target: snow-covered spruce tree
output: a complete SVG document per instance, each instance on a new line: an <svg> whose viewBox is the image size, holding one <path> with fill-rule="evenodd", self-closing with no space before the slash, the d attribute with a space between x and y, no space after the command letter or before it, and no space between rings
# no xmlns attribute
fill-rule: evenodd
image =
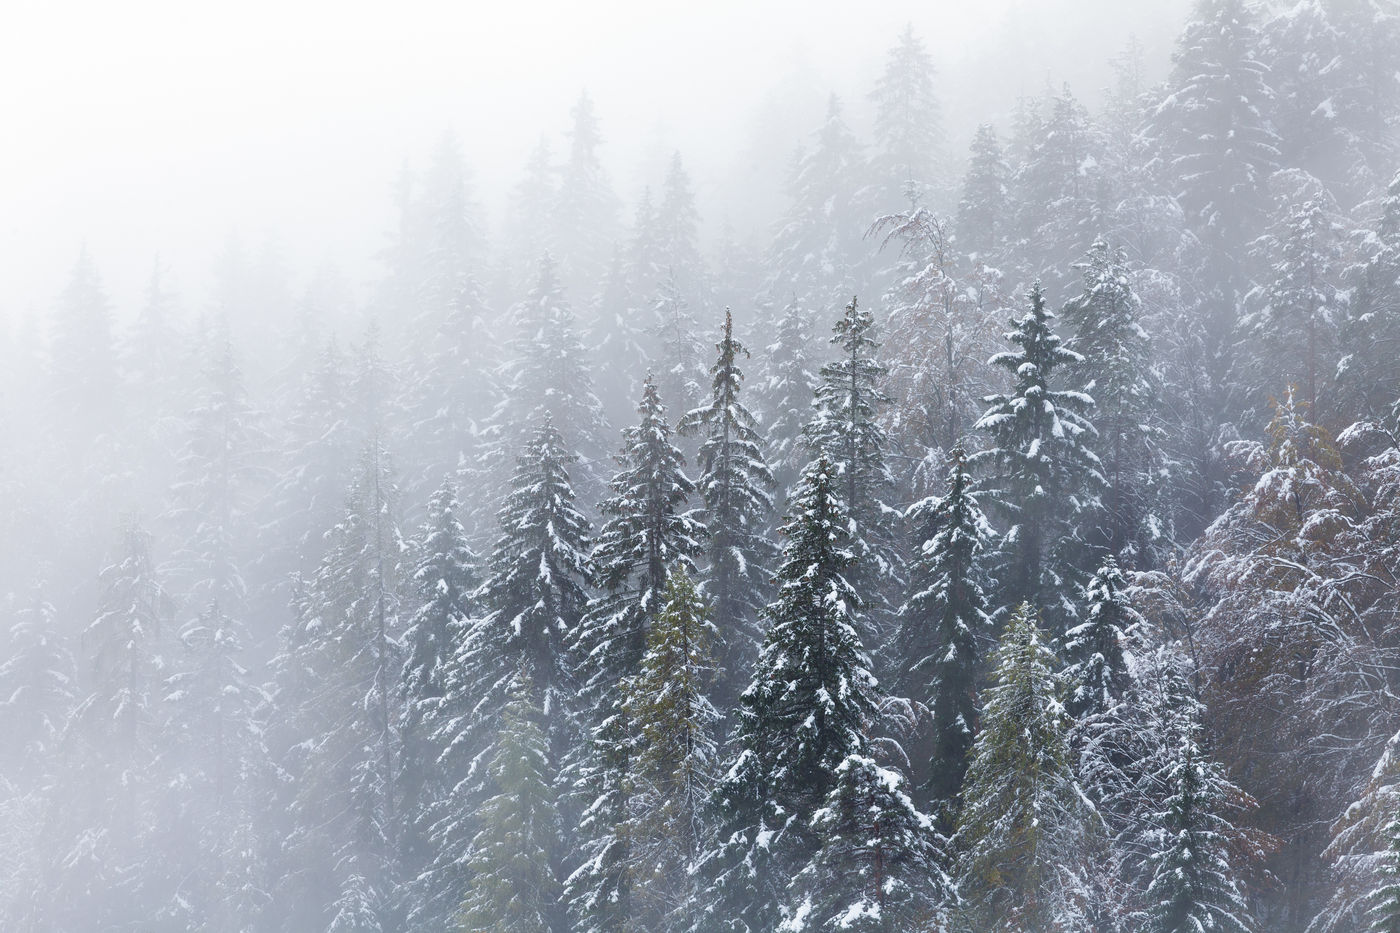
<svg viewBox="0 0 1400 933"><path fill-rule="evenodd" d="M1108 714L1123 698L1130 679L1125 652L1128 630L1140 621L1125 592L1127 584L1115 560L1110 556L1097 570L1086 588L1085 608L1081 620L1066 633L1060 653L1066 666L1063 676L1070 692L1066 700L1066 710L1077 722Z"/></svg>
<svg viewBox="0 0 1400 933"><path fill-rule="evenodd" d="M624 430L624 446L618 460L622 468L610 482L611 494L599 508L606 518L589 559L601 593L592 600L582 623L576 631L575 649L589 689L606 691L636 670L645 649L646 632L659 610L668 570L676 565L688 573L695 573L694 560L702 550L706 530L686 506L696 486L684 473L684 459L671 441L671 430L654 380L648 376L639 408L639 424Z"/></svg>
<svg viewBox="0 0 1400 933"><path fill-rule="evenodd" d="M1232 865L1230 853L1234 831L1223 812L1239 791L1230 784L1219 764L1210 759L1201 743L1200 706L1183 677L1174 678L1164 696L1173 725L1174 747L1166 749L1165 772L1160 776L1167 792L1161 810L1154 815L1153 823L1159 828L1158 845L1151 855L1152 875L1144 896L1149 933L1189 933L1201 930L1220 930L1229 933L1245 933L1253 927L1239 883L1238 866Z"/></svg>
<svg viewBox="0 0 1400 933"><path fill-rule="evenodd" d="M716 361L711 368L710 403L686 413L677 430L682 434L698 434L703 438L698 456L698 487L704 502L702 519L709 533L704 591L712 606L712 616L718 635L717 653L720 678L715 690L718 707L726 711L732 707L759 641L758 621L775 555L766 533L772 510L773 473L766 462L756 420L739 398L744 377L738 359L749 351L734 337L732 315L727 308Z"/></svg>
<svg viewBox="0 0 1400 933"><path fill-rule="evenodd" d="M1380 883L1372 894L1373 904L1368 918L1371 922L1368 933L1397 933L1400 929L1400 818L1393 817L1385 828L1389 843L1385 850Z"/></svg>
<svg viewBox="0 0 1400 933"><path fill-rule="evenodd" d="M687 412L700 404L703 398L704 369L702 343L698 333L698 327L674 270L668 269L658 286L652 304L652 335L654 346L650 356L659 394L676 409Z"/></svg>
<svg viewBox="0 0 1400 933"><path fill-rule="evenodd" d="M1011 174L995 129L991 124L982 124L978 128L972 142L969 163L957 209L954 226L958 247L973 259L988 261L995 256L1008 235L1007 227L1010 221L1008 190Z"/></svg>
<svg viewBox="0 0 1400 933"><path fill-rule="evenodd" d="M960 857L959 888L972 928L991 932L1072 928L1090 905L1085 903L1086 861L1099 819L1076 781L1071 762L1067 721L1061 702L1062 686L1055 672L1056 663L1029 605L1023 603L1008 621L997 650L991 685L984 691L981 724L968 767L956 837Z"/></svg>
<svg viewBox="0 0 1400 933"><path fill-rule="evenodd" d="M564 166L551 218L556 226L562 278L573 294L586 294L602 280L618 235L618 200L607 178L599 153L602 141L598 118L591 98L584 92L571 111L573 122L569 135L570 141L569 157Z"/></svg>
<svg viewBox="0 0 1400 933"><path fill-rule="evenodd" d="M396 521L396 494L388 454L376 438L366 445L342 520L330 531L328 552L314 575L301 586L296 602L297 616L284 632L282 653L273 661L277 677L278 763L288 779L283 859L298 870L284 872L271 909L300 926L354 930L369 915L382 927L394 923L400 905L395 902L401 821L396 784L400 758L397 682L403 668L402 637L406 578L405 550Z"/></svg>
<svg viewBox="0 0 1400 933"><path fill-rule="evenodd" d="M711 884L702 900L704 914L696 924L700 929L752 933L771 930L779 923L788 879L809 860L817 847L810 820L837 784L837 767L851 755L867 753L866 729L876 714L877 685L861 640L863 602L848 578L859 558L849 535L851 522L839 493L841 478L826 456L819 456L805 472L784 531L787 541L778 575L779 597L767 610L770 626L750 685L742 696L735 740L736 755L711 797L710 809L718 823L715 847L705 856L703 871Z"/></svg>
<svg viewBox="0 0 1400 933"><path fill-rule="evenodd" d="M223 612L239 616L245 609L246 585L241 574L253 530L250 514L258 484L265 474L257 465L265 441L247 397L242 374L227 340L215 350L206 368L206 386L202 399L188 415L188 432L179 462L179 480L172 491L175 503L170 518L182 535L182 545L170 562L173 575L196 608L216 602Z"/></svg>
<svg viewBox="0 0 1400 933"><path fill-rule="evenodd" d="M160 908L170 894L168 875L159 869L158 855L149 851L159 786L154 769L163 714L161 676L167 662L165 643L174 606L157 573L149 534L135 524L126 527L119 559L101 572L99 612L83 633L80 693L64 743L75 756L52 793L66 804L52 811L58 864L46 867L44 901L52 906L51 921L56 928L78 928L95 923L106 928L137 923Z"/></svg>
<svg viewBox="0 0 1400 933"><path fill-rule="evenodd" d="M600 507L606 519L589 560L601 593L592 600L572 644L586 695L594 707L591 734L573 764L576 792L586 805L579 829L584 840L584 863L569 879L566 893L583 930L611 930L631 917L630 849L626 829L630 793L634 726L625 702L630 679L639 671L649 632L662 608L667 576L675 570L695 574L694 560L703 548L705 529L685 507L695 487L683 472L684 459L671 442L671 432L654 380L648 375L639 409L640 424L625 431L620 471L611 482L612 494Z"/></svg>
<svg viewBox="0 0 1400 933"><path fill-rule="evenodd" d="M536 701L540 691L531 684L525 665L511 678L507 691L508 700L500 715L499 732L485 769L490 794L475 817L481 827L471 842L466 869L471 880L459 910L450 922L463 931L498 931L502 933L563 933L567 930L554 856L562 828L556 797L554 766L548 746L543 712Z"/></svg>
<svg viewBox="0 0 1400 933"><path fill-rule="evenodd" d="M1330 193L1314 178L1298 171L1277 172L1269 184L1279 203L1267 230L1252 246L1261 270L1262 281L1245 298L1248 311L1239 321L1245 358L1240 363L1248 374L1255 408L1267 416L1270 400L1279 398L1292 386L1306 405L1317 410L1320 397L1328 397L1337 365L1337 327L1345 309L1346 297L1342 282L1344 228L1339 210Z"/></svg>
<svg viewBox="0 0 1400 933"><path fill-rule="evenodd" d="M1382 202L1380 218L1367 240L1364 263L1351 274L1354 289L1339 329L1342 356L1338 366L1337 381L1347 410L1375 418L1388 411L1394 399L1394 387L1400 380L1400 316L1394 312L1400 308L1400 173L1391 180Z"/></svg>
<svg viewBox="0 0 1400 933"><path fill-rule="evenodd" d="M1099 458L1090 447L1098 435L1087 416L1095 403L1085 392L1053 389L1063 367L1080 363L1083 357L1064 347L1052 328L1053 317L1038 286L1030 290L1028 313L1013 322L1014 330L1006 336L1016 349L996 354L990 362L1007 370L1014 380L1011 392L988 397L990 406L975 426L989 435L990 447L971 458L974 464L984 466L991 475L987 485L992 503L1007 525L997 562L1003 607L1025 602L1041 606L1053 638L1061 636L1075 616L1074 592L1083 582L1083 567L1094 560L1091 546L1082 539L1087 519L1095 517L1103 484Z"/></svg>
<svg viewBox="0 0 1400 933"><path fill-rule="evenodd" d="M863 754L851 754L837 767L836 781L822 807L811 817L811 830L816 839L817 852L791 883L787 916L780 929L786 933L826 930L847 930L868 933L945 929L956 886L946 873L948 841L935 830L933 820L917 809L906 792L904 776Z"/></svg>
<svg viewBox="0 0 1400 933"><path fill-rule="evenodd" d="M0 708L0 742L8 751L0 772L0 779L19 789L34 786L55 762L54 757L75 701L76 665L70 649L57 625L56 609L43 595L43 587L35 586L31 597L22 601L11 598L4 606L4 659L0 663Z"/></svg>
<svg viewBox="0 0 1400 933"><path fill-rule="evenodd" d="M924 452L934 448L947 451L957 444L980 411L976 407L991 389L987 361L998 339L993 313L995 305L978 276L963 269L947 231L947 223L925 208L879 218L872 226L871 235L883 234L882 249L897 239L902 244L896 284L884 297L890 309L884 344L889 347L887 384L893 402L884 414L893 448L915 464L911 476L900 473L901 488L924 489L932 478L922 474L928 465Z"/></svg>
<svg viewBox="0 0 1400 933"><path fill-rule="evenodd" d="M469 887L471 842L478 830L475 812L487 790L483 784L484 756L492 742L513 682L523 670L534 694L530 701L548 716L539 722L546 731L549 766L557 770L576 733L570 694L574 685L565 646L585 610L589 580L587 561L589 525L578 509L568 470L575 460L547 415L537 422L532 439L517 459L510 491L498 514L499 533L486 568L488 577L478 590L449 599L444 591L439 609L475 607L475 618L458 617L461 630L453 632L452 652L443 662L443 698L433 711L432 747L436 750L441 792L428 802L432 860L414 884L416 902L408 914L412 929L436 929L458 908ZM459 559L465 556L455 534L442 537ZM453 559L440 570L462 576L468 568Z"/></svg>
<svg viewBox="0 0 1400 933"><path fill-rule="evenodd" d="M776 301L792 292L805 309L823 309L837 304L853 291L868 252L861 241L872 213L865 178L867 169L860 145L845 122L839 100L833 95L829 100L825 120L810 148L800 155L788 185L789 206L773 243L769 291Z"/></svg>
<svg viewBox="0 0 1400 933"><path fill-rule="evenodd" d="M699 244L699 215L696 208L693 186L677 151L669 163L660 201L653 222L656 256L659 267L674 284L675 289L692 307L701 307L708 303L708 283Z"/></svg>
<svg viewBox="0 0 1400 933"><path fill-rule="evenodd" d="M640 306L640 293L633 283L629 269L620 250L615 252L599 294L592 307L585 338L592 360L628 361L628 365L601 366L593 373L598 395L604 407L604 414L612 424L630 416L630 410L640 389L639 375L650 362L652 339L648 331L649 317Z"/></svg>
<svg viewBox="0 0 1400 933"><path fill-rule="evenodd" d="M1163 503L1165 459L1161 446L1165 436L1157 412L1158 394L1148 335L1141 325L1141 301L1131 287L1125 252L1097 239L1080 267L1083 277L1083 291L1064 305L1063 315L1073 334L1067 346L1083 358L1068 367L1075 385L1085 386L1095 399L1094 423L1103 441L1100 453L1106 487L1098 532L1093 543L1140 566L1150 564L1156 552L1170 540L1170 518Z"/></svg>
<svg viewBox="0 0 1400 933"><path fill-rule="evenodd" d="M1012 180L1016 236L1013 254L1029 280L1047 283L1052 292L1061 293L1073 279L1072 263L1086 253L1105 224L1105 216L1111 206L1113 181L1107 175L1105 140L1088 113L1066 86L1050 99L1048 117L1037 124L1029 140L1030 148Z"/></svg>
<svg viewBox="0 0 1400 933"><path fill-rule="evenodd" d="M979 713L977 690L982 677L984 646L993 638L987 592L990 583L983 565L994 544L994 534L978 502L978 495L962 447L955 447L949 457L946 494L923 499L910 507L905 516L915 539L908 598L901 610L897 649L909 671L900 686L907 696L924 704L933 715L926 739L910 750L921 798L933 803L942 819L949 820L961 787Z"/></svg>
<svg viewBox="0 0 1400 933"><path fill-rule="evenodd" d="M333 339L322 347L315 368L301 376L294 407L288 415L276 447L286 453L279 460L278 476L268 496L272 519L263 527L260 546L264 556L255 565L264 568L261 577L274 580L313 572L324 555L324 531L335 524L353 471L356 450L348 410L348 375L342 351ZM267 604L285 607L287 594L281 592L282 600L268 599Z"/></svg>
<svg viewBox="0 0 1400 933"><path fill-rule="evenodd" d="M1280 138L1280 164L1297 167L1317 176L1348 210L1367 199L1394 168L1395 147L1386 128L1396 115L1395 99L1400 92L1395 66L1400 63L1400 27L1393 10L1379 3L1314 0L1279 9L1262 26L1260 60L1267 65L1275 94L1270 116Z"/></svg>
<svg viewBox="0 0 1400 933"><path fill-rule="evenodd" d="M586 610L591 577L588 557L590 525L579 509L569 470L577 460L548 416L537 421L533 436L518 458L510 492L498 513L499 533L488 564L488 576L477 595L483 614L472 626L470 635L459 651L459 669L473 680L463 685L472 703L498 707L505 696L501 689L524 659L542 708L550 716L552 741L559 738L558 717L569 706L568 694L574 685L567 647ZM555 740L550 753L557 755L563 750Z"/></svg>
<svg viewBox="0 0 1400 933"><path fill-rule="evenodd" d="M399 699L398 726L400 753L397 787L403 821L400 849L406 879L424 880L436 850L431 837L437 815L435 804L451 791L455 776L443 770L441 761L450 718L463 699L449 697L454 659L476 607L475 590L478 584L478 563L459 518L460 508L454 483L447 479L429 500L427 520L412 548L416 561L411 577L419 605L408 620L402 636L404 663L398 682ZM432 897L414 897L408 913L416 920Z"/></svg>
<svg viewBox="0 0 1400 933"><path fill-rule="evenodd" d="M594 393L583 346L577 333L574 313L566 297L554 260L547 254L540 259L538 276L528 295L513 310L515 336L511 343L512 361L505 370L503 400L494 415L496 447L490 468L500 472L494 482L504 482L508 457L527 443L529 427L537 423L540 413L547 413L559 430L568 449L595 461L601 459L608 430L600 401ZM602 478L584 470L579 478L581 488L594 493L601 487Z"/></svg>
<svg viewBox="0 0 1400 933"><path fill-rule="evenodd" d="M904 575L903 557L898 548L901 513L887 503L894 484L885 459L887 438L878 416L881 408L890 401L881 386L887 371L879 359L874 319L869 309L861 310L853 297L834 327L831 343L841 348L841 356L822 367L814 401L815 411L804 431L809 449L829 462L839 478L837 492L852 523L851 543L858 557L849 577L865 604L881 616L897 597ZM874 636L886 622L869 614L861 621L868 626L867 635Z"/></svg>
<svg viewBox="0 0 1400 933"><path fill-rule="evenodd" d="M1189 230L1201 241L1203 264L1193 283L1202 300L1198 325L1203 333L1206 409L1217 424L1228 418L1228 402L1235 378L1233 348L1239 299L1245 290L1245 249L1262 227L1267 179L1278 164L1278 141L1267 117L1273 98L1265 65L1258 59L1258 41L1253 12L1247 0L1199 0L1177 47L1164 98L1148 114L1143 134L1155 155L1150 165L1181 204Z"/></svg>
<svg viewBox="0 0 1400 933"><path fill-rule="evenodd" d="M179 632L180 650L174 655L164 694L166 717L160 767L163 774L178 775L166 791L162 817L160 849L167 864L177 865L181 881L160 915L180 929L234 932L254 928L269 900L270 879L262 841L258 835L267 754L260 717L269 698L249 672L244 654L249 640L243 624L214 597Z"/></svg>
<svg viewBox="0 0 1400 933"><path fill-rule="evenodd" d="M877 208L881 213L913 206L926 205L943 194L935 188L940 183L944 142L940 104L934 88L935 71L932 60L923 42L908 24L893 48L886 55L885 68L870 96L875 108L874 140L876 152L871 161L879 201Z"/></svg>
<svg viewBox="0 0 1400 933"><path fill-rule="evenodd" d="M629 880L633 890L632 928L645 931L688 930L700 912L692 874L707 839L703 810L714 783L719 762L714 734L719 716L708 695L716 674L711 651L717 635L706 601L686 572L675 569L668 578L663 608L648 634L647 649L637 673L627 684L626 710L634 729L626 834L629 844Z"/></svg>
<svg viewBox="0 0 1400 933"><path fill-rule="evenodd" d="M85 246L80 253L54 311L49 356L49 376L52 403L70 442L87 445L116 425L120 402L119 380L110 306L97 266Z"/></svg>
<svg viewBox="0 0 1400 933"><path fill-rule="evenodd" d="M811 336L808 310L793 296L785 305L777 323L773 342L765 348L762 375L756 386L775 484L783 504L799 478L807 461L807 449L803 433L810 416L818 375L811 354ZM786 508L777 508L775 515L786 514Z"/></svg>
<svg viewBox="0 0 1400 933"><path fill-rule="evenodd" d="M1322 854L1329 861L1331 894L1309 927L1322 933L1359 930L1375 933L1392 933L1400 928L1400 906L1397 902L1396 882L1400 877L1400 853L1396 849L1396 839L1400 832L1400 774L1397 770L1397 751L1400 747L1400 735L1393 735L1385 745L1357 799L1345 808L1334 824L1332 840Z"/></svg>

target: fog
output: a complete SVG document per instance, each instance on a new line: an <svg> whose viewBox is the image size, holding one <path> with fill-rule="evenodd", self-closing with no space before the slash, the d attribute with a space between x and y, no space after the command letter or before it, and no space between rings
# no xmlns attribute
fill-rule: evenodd
<svg viewBox="0 0 1400 933"><path fill-rule="evenodd" d="M1068 82L1088 101L1112 81L1108 61L1137 37L1149 77L1161 77L1187 4L994 0L974 8L958 3L882 3L861 12L838 2L713 3L701 11L669 4L406 4L253 2L217 12L180 2L121 4L15 0L0 40L0 98L8 125L0 165L0 245L7 259L0 271L0 313L8 319L47 311L82 243L99 259L118 313L131 315L157 256L168 267L190 312L206 308L214 261L232 235L256 244L270 238L299 274L329 264L363 287L380 272L374 260L393 221L393 182L406 164L422 164L446 129L459 133L480 199L496 224L528 153L543 135L560 151L570 107L585 88L597 102L606 140L602 154L620 195L629 200L659 180L672 150L682 151L695 179L707 232L728 217L747 234L763 235L774 220L787 159L820 119L828 93L838 93L860 112L891 38L911 23L935 56L951 140L966 140L976 124L1009 114L1017 98Z"/></svg>
<svg viewBox="0 0 1400 933"><path fill-rule="evenodd" d="M8 2L0 29L0 933L1346 933L1400 929L1400 4L1395 0L1050 0L646 3Z"/></svg>

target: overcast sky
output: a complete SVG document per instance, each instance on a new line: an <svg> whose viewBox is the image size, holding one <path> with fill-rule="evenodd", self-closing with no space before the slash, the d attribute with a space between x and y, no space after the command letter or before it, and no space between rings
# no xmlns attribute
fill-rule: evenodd
<svg viewBox="0 0 1400 933"><path fill-rule="evenodd" d="M1187 0L935 0L857 3L828 0L513 2L198 2L6 0L0 66L0 317L48 310L83 242L97 259L119 314L131 311L158 254L187 305L199 306L214 258L232 231L254 244L271 235L301 275L332 262L355 284L378 275L372 258L391 220L391 184L406 160L422 160L446 128L455 129L475 174L478 197L495 216L527 153L543 132L558 140L581 88L588 88L600 112L614 186L629 203L663 153L679 148L698 183L701 210L713 221L726 183L752 148L757 116L777 100L794 126L809 128L831 90L860 104L903 26L911 22L936 57L954 150L961 154L976 121L1003 120L1017 96L1067 81L1089 102L1109 80L1108 61L1135 33L1146 47L1149 74L1160 77L1187 7Z"/></svg>

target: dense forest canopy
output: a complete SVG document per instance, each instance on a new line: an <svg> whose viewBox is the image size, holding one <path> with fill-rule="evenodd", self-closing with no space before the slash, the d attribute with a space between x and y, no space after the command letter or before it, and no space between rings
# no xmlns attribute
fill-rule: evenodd
<svg viewBox="0 0 1400 933"><path fill-rule="evenodd" d="M159 262L138 306L115 307L96 251L81 250L50 311L13 320L0 354L0 928L20 931L664 933L1400 931L1400 9L1390 0L1198 0L1160 83L1145 80L1141 48L1082 50L1114 65L1115 84L1092 105L1065 84L1016 99L1011 117L954 136L940 65L913 27L891 37L880 75L856 106L832 94L819 120L777 158L774 222L707 234L707 200L681 152L668 153L657 185L632 191L608 170L606 99L578 96L560 146L541 142L518 168L502 223L490 223L469 165L473 141L450 133L392 186L396 216L366 293L234 241L222 254L207 308L177 298Z"/></svg>

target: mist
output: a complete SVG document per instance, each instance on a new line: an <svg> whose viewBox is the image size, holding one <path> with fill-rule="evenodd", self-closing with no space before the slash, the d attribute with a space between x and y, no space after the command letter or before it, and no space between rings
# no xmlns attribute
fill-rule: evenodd
<svg viewBox="0 0 1400 933"><path fill-rule="evenodd" d="M22 931L661 933L1361 932L1400 925L1400 616L1400 10L1392 0L987 0L983 3L486 4L18 3L0 39L0 778L0 929Z"/></svg>

